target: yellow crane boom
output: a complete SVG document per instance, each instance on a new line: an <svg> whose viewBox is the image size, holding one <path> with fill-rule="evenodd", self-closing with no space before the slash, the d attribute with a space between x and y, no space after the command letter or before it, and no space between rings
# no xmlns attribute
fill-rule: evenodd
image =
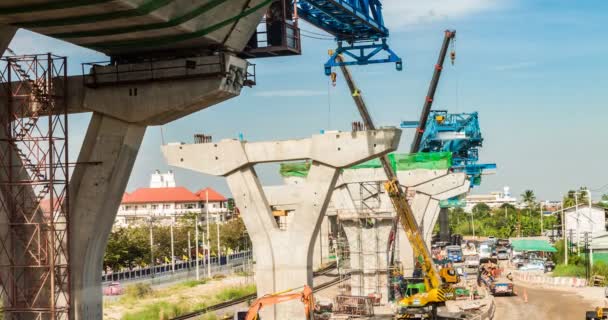
<svg viewBox="0 0 608 320"><path fill-rule="evenodd" d="M412 210L402 189L397 176L393 169L387 155L380 158L384 170L388 179L384 186L388 193L397 215L404 229L413 250L415 256L421 263L427 289L435 289L440 287L440 282L439 275L433 264L430 252L424 240L419 227ZM375 126L364 101L361 92L357 87L347 66L341 65L341 70L366 128L370 130L375 130ZM340 63L342 58L338 56L336 60Z"/></svg>

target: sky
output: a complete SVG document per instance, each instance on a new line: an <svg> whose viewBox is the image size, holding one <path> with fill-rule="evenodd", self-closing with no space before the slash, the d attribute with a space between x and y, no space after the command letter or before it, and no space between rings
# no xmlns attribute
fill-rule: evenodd
<svg viewBox="0 0 608 320"><path fill-rule="evenodd" d="M455 113L478 111L484 142L480 152L481 162L498 164L497 174L484 177L481 186L473 189L472 194L503 190L503 186L509 186L516 197L528 188L534 190L538 199L557 200L570 189L586 186L590 188L594 199L608 192L608 134L606 101L608 80L608 45L604 28L608 10L608 0L429 0L423 1L383 0L385 20L391 32L389 44L404 60L404 70L399 72L390 64L352 67L352 71L378 126L398 126L402 120L417 120L424 100L445 29L457 29L456 51L458 59L453 67L446 64L433 107ZM148 129L126 191L148 186L150 174L155 170L174 170L178 184L194 190L209 186L229 195L225 179L168 167L160 152L161 142L181 141L190 143L194 133L211 134L215 139L235 138L242 132L248 141L273 140L308 137L322 130L350 130L350 123L358 119L358 114L347 89L339 75L337 87L332 87L323 72L323 64L327 59L327 50L335 47L334 41L303 38L303 54L299 56L252 60L257 69L257 86L243 89L240 96L163 126ZM25 31L20 30L10 47L18 53L51 52L69 57L71 74L80 74L80 62L105 61L104 55ZM78 150L90 116L79 115L71 117L71 150ZM280 184L277 165L263 165L258 168L263 184ZM400 152L407 152L412 136L412 131L403 131ZM301 28L317 33L313 26L303 24Z"/></svg>

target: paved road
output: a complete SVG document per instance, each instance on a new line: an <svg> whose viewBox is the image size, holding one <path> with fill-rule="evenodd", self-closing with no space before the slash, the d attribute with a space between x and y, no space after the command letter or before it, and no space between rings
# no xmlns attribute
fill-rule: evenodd
<svg viewBox="0 0 608 320"><path fill-rule="evenodd" d="M559 320L584 320L586 311L596 308L576 294L548 289L541 289L530 286L526 286L516 283L518 296L508 297L496 297L495 301L497 307L494 320L544 319ZM528 303L523 301L524 287L528 297Z"/></svg>

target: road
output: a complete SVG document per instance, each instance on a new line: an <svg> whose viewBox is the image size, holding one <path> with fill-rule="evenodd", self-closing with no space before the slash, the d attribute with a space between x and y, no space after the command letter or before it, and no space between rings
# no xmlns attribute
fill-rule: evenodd
<svg viewBox="0 0 608 320"><path fill-rule="evenodd" d="M559 320L575 320L579 319L584 320L586 311L594 310L595 307L575 293L571 293L543 288L542 290L533 286L526 286L516 283L517 296L509 297L495 297L497 307L494 320L544 319ZM524 288L528 298L527 304L524 300Z"/></svg>

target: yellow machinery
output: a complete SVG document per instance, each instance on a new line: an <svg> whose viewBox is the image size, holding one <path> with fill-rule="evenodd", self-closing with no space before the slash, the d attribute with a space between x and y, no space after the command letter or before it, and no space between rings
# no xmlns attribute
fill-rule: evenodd
<svg viewBox="0 0 608 320"><path fill-rule="evenodd" d="M411 208L387 156L382 156L380 160L388 179L384 186L394 207L395 211L413 249L414 255L420 263L424 284L424 292L420 292L410 295L399 302L402 310L397 314L397 319L436 319L437 305L444 302L455 298L455 290L448 285L459 281L453 268L449 267L441 271L441 277L434 267L432 258ZM344 76L358 110L363 120L364 126L370 130L375 130L375 127L362 96L346 66L340 66L341 70ZM341 62L341 57L337 57L336 61ZM445 280L445 284L441 284L441 279Z"/></svg>

